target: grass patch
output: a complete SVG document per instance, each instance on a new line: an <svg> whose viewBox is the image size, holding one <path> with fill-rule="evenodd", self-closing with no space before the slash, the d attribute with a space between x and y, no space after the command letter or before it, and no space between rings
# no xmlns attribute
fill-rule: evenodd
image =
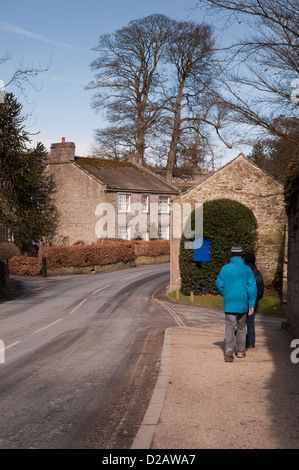
<svg viewBox="0 0 299 470"><path fill-rule="evenodd" d="M223 299L221 296L213 295L205 294L207 295L194 295L194 300L193 304L191 301L191 297L183 295L181 291L178 292L179 297L177 300L177 292L175 292L169 293L169 298L183 304L199 306L210 308L219 309L219 310L223 309Z"/></svg>
<svg viewBox="0 0 299 470"><path fill-rule="evenodd" d="M176 301L181 304L197 306L215 309L219 310L223 310L223 300L222 296L218 295L212 295L208 294L204 295L194 295L192 303L192 296L185 296L179 290L178 294L175 292L169 293L168 296L172 301ZM265 289L264 297L259 301L258 313L282 316L282 307L280 298L278 294L274 290L270 289Z"/></svg>
<svg viewBox="0 0 299 470"><path fill-rule="evenodd" d="M259 302L258 312L261 313L266 314L277 315L281 316L282 314L282 306L280 298L278 294L274 291L273 293L266 293L262 299Z"/></svg>

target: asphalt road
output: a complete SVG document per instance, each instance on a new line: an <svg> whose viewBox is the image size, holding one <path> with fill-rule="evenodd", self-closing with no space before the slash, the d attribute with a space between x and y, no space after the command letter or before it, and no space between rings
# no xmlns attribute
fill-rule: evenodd
<svg viewBox="0 0 299 470"><path fill-rule="evenodd" d="M165 328L180 325L181 318L159 301L153 300L152 294L169 280L169 264L139 267L111 273L29 279L23 281L23 290L18 299L0 304L0 338L5 344L5 363L0 365L0 449L59 449L86 448L113 449L130 448L151 398L158 372Z"/></svg>

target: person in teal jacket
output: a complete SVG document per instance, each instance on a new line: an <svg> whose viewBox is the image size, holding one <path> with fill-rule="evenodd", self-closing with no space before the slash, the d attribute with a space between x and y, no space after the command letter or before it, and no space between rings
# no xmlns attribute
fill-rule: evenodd
<svg viewBox="0 0 299 470"><path fill-rule="evenodd" d="M243 251L242 247L234 245L231 249L231 258L230 262L222 267L220 271L215 284L218 291L223 297L223 306L225 314L226 331L226 340L224 357L226 362L232 362L234 358L234 353L235 349L237 358L242 358L246 356L246 323L247 315L253 315L257 295L257 287L255 277L250 267L246 266L244 260L242 259Z"/></svg>

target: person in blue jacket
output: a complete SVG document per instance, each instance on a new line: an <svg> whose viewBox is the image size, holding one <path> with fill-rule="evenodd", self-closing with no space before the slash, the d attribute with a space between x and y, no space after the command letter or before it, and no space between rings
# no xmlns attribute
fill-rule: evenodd
<svg viewBox="0 0 299 470"><path fill-rule="evenodd" d="M224 265L220 271L215 284L218 291L223 297L223 304L225 315L226 330L225 328L226 340L224 358L226 362L232 362L234 358L235 349L237 358L242 358L246 356L246 325L247 315L253 314L257 296L257 287L255 277L251 268L247 266L242 258L243 250L241 246L232 246L230 262ZM234 332L237 327L237 333Z"/></svg>

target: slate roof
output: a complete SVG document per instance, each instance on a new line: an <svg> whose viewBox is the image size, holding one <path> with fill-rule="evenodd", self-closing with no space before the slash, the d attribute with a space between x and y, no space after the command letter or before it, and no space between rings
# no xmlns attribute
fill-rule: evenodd
<svg viewBox="0 0 299 470"><path fill-rule="evenodd" d="M179 194L180 191L176 188L162 179L156 176L144 167L138 167L130 162L115 161L97 158L76 157L75 160L76 165L100 182L101 184L106 185L106 190L111 191L125 191L154 193L165 194Z"/></svg>

